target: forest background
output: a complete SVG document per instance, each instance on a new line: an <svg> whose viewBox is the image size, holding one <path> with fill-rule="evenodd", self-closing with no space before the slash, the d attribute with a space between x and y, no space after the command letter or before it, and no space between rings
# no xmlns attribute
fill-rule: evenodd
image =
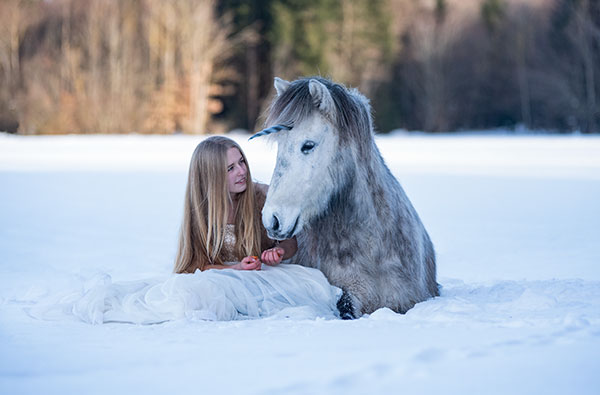
<svg viewBox="0 0 600 395"><path fill-rule="evenodd" d="M221 133L234 129L257 130L273 93L273 76L289 79L319 74L358 89L371 99L378 131L383 132L400 129L442 132L470 129L509 128L541 129L564 132L598 133L600 129L600 0L278 0L0 0L0 131L24 134L98 133Z"/></svg>

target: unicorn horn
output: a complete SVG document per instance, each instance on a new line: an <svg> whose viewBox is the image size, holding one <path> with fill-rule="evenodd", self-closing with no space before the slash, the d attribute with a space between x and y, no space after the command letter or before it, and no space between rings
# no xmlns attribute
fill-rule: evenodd
<svg viewBox="0 0 600 395"><path fill-rule="evenodd" d="M277 124L269 128L264 129L255 134L251 136L248 140L251 140L257 137L279 132L283 130L291 130L292 128L293 127L287 125L281 124Z"/></svg>

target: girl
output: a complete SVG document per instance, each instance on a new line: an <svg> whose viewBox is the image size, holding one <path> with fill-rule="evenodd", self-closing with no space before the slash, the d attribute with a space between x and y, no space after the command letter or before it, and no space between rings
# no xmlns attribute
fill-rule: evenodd
<svg viewBox="0 0 600 395"><path fill-rule="evenodd" d="M240 270L260 270L261 262L270 265L276 265L294 255L297 249L297 244L295 238L276 243L268 238L261 222L261 211L266 198L267 185L253 183L244 153L236 142L223 136L213 136L200 143L196 148L191 159L185 196L183 220L174 271L178 273L192 273L199 270L230 268Z"/></svg>

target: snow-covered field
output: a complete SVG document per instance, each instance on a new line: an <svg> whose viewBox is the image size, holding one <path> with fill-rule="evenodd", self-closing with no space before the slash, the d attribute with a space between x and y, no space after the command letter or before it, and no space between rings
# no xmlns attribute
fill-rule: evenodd
<svg viewBox="0 0 600 395"><path fill-rule="evenodd" d="M384 309L355 321L291 318L220 322L178 320L155 325L108 324L92 325L70 319L47 321L31 317L27 310L69 287L82 287L99 273L107 273L116 281L137 280L169 273L172 269L189 158L200 137L84 136L42 137L0 136L0 394L240 393L257 394L353 393L568 394L599 394L600 385L600 137L471 135L435 136L397 134L377 137L381 152L416 207L436 246L442 295L400 315ZM276 150L259 139L247 142L247 135L233 135L247 153L255 179L269 183Z"/></svg>

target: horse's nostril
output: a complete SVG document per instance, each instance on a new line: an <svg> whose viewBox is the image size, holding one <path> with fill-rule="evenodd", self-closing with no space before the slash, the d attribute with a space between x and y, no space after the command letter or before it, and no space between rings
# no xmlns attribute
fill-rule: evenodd
<svg viewBox="0 0 600 395"><path fill-rule="evenodd" d="M273 231L278 231L279 229L280 224L278 219L274 214L273 217L273 222L272 227Z"/></svg>

